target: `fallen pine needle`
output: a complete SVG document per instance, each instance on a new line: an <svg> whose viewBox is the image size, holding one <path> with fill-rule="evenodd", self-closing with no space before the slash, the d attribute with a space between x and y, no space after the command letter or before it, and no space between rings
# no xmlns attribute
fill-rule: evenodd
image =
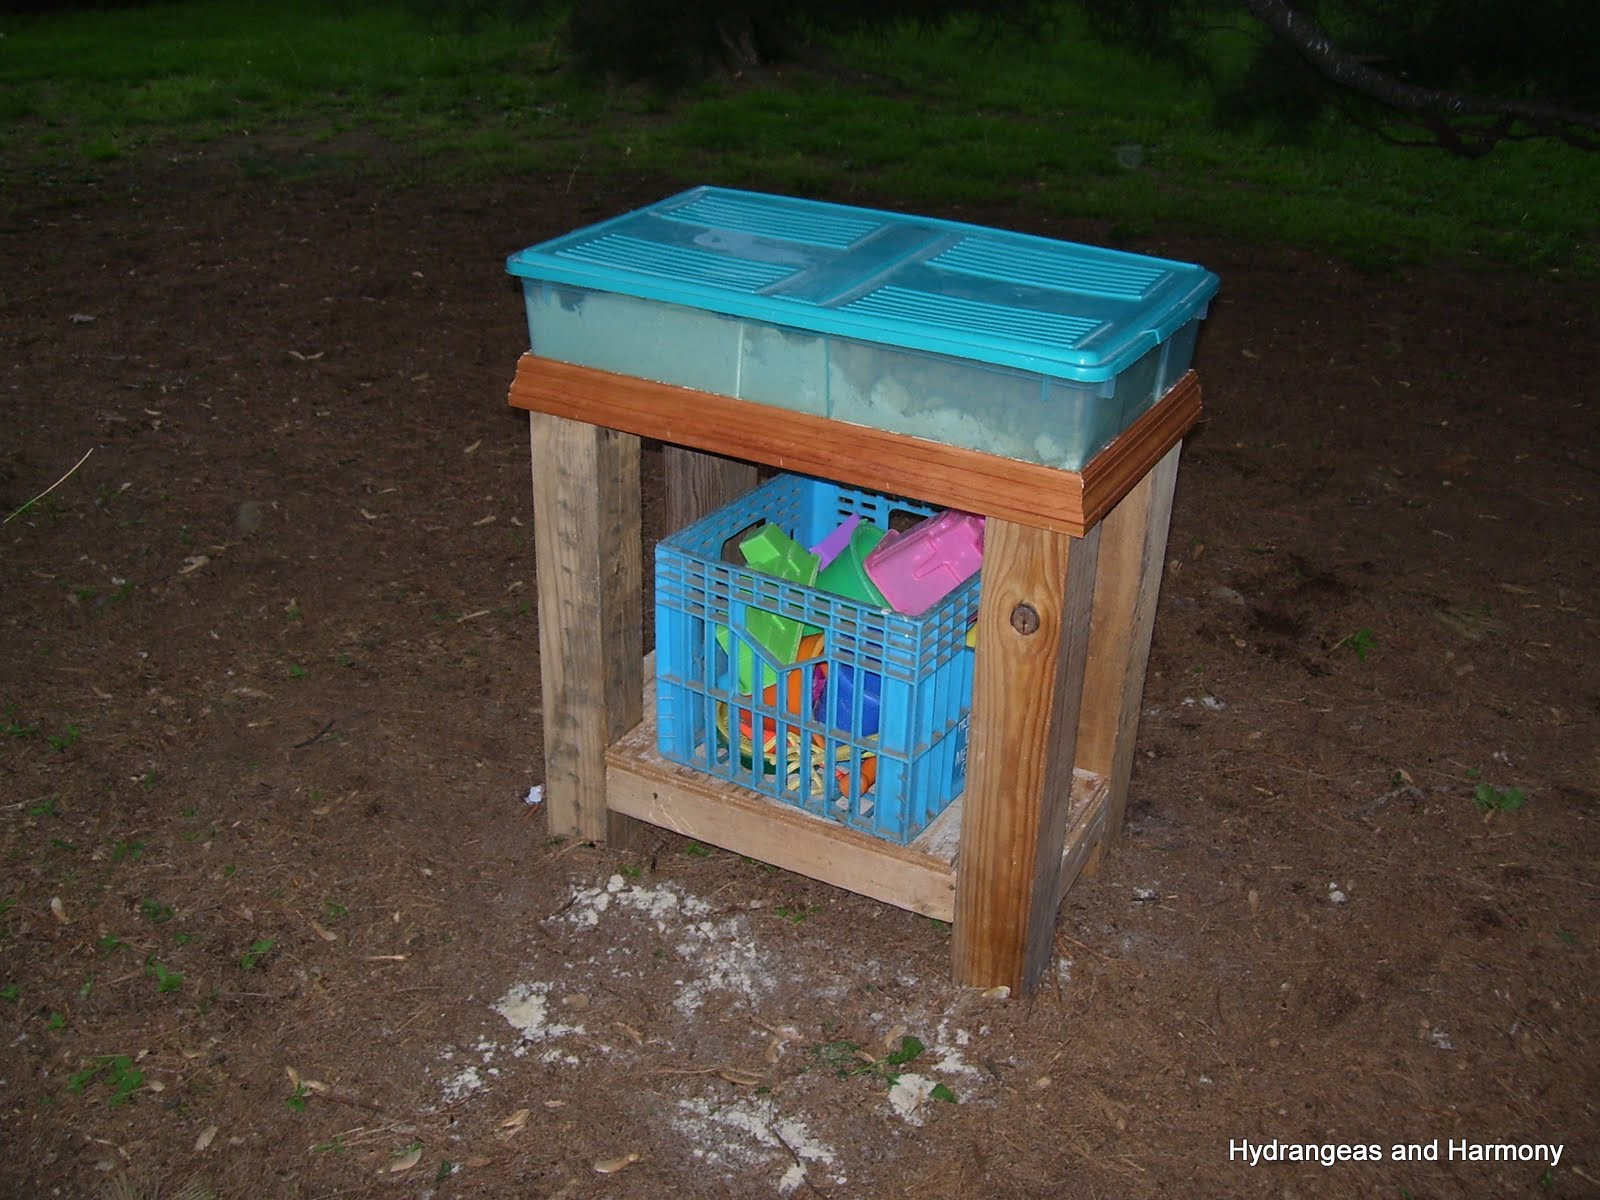
<svg viewBox="0 0 1600 1200"><path fill-rule="evenodd" d="M26 511L66 481L72 474L76 472L93 452L92 446L64 475L42 492L26 502L8 516L0 524L7 524L17 516Z"/></svg>

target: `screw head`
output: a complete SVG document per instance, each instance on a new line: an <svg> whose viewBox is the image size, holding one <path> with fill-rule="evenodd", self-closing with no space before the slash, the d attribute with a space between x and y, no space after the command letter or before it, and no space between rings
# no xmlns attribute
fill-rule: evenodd
<svg viewBox="0 0 1600 1200"><path fill-rule="evenodd" d="M1031 635L1040 629L1040 619L1036 610L1030 605L1024 602L1016 604L1010 615L1010 623L1017 632L1025 636Z"/></svg>

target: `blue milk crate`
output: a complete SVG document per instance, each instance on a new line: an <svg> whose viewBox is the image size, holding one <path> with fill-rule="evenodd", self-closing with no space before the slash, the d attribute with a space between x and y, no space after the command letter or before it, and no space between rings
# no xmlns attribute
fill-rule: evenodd
<svg viewBox="0 0 1600 1200"><path fill-rule="evenodd" d="M923 615L912 617L762 574L726 558L740 536L769 521L804 546L815 545L853 514L886 530L895 513L919 519L939 511L926 505L796 475L779 475L725 507L661 541L656 548L655 593L658 744L663 757L901 845L913 840L964 789L974 658L964 639L978 612L980 578L975 575ZM795 664L777 662L746 630L751 608L798 622L810 633ZM741 691L738 660L759 662L758 672L744 672L752 692ZM869 698L877 699L876 714L866 711Z"/></svg>

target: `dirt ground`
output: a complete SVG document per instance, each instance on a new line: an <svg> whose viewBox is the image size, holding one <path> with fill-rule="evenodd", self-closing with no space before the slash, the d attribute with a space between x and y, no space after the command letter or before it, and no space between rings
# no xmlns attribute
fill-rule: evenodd
<svg viewBox="0 0 1600 1200"><path fill-rule="evenodd" d="M259 1197L1415 1197L1600 1196L1600 894L1600 478L1600 293L1550 277L1403 268L1376 277L1306 252L1173 237L1128 247L1203 262L1224 279L1197 352L1208 416L1185 447L1127 825L1119 850L1063 904L1056 967L1036 997L1002 1001L948 982L949 930L937 923L662 833L643 857L551 839L527 794L543 775L527 421L504 398L526 332L506 253L700 181L537 179L451 193L284 177L216 154L83 180L12 174L0 227L5 434L0 441L0 509L10 515L93 451L59 487L1 529L0 1086L5 1126L0 1195ZM940 214L1103 243L1107 228L1051 221L1024 209ZM646 454L647 544L661 534L658 449Z"/></svg>

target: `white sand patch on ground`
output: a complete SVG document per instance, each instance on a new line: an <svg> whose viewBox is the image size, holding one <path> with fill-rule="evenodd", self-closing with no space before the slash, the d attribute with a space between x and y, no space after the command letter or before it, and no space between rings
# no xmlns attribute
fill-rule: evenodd
<svg viewBox="0 0 1600 1200"><path fill-rule="evenodd" d="M974 1078L980 1077L984 1073L964 1060L961 1050L971 1045L972 1037L970 1031L963 1029L949 1030L950 1020L946 1018L940 1021L929 1050L939 1059L933 1068L944 1073Z"/></svg>
<svg viewBox="0 0 1600 1200"><path fill-rule="evenodd" d="M750 921L743 913L714 919L712 906L669 885L651 887L629 883L620 875L612 875L603 887L577 889L566 919L582 928L597 928L601 921L621 912L641 914L652 924L656 932L676 937L676 951L681 961L698 969L698 974L687 973L677 981L680 991L673 1006L686 1015L696 1013L709 996L728 993L752 1005L771 990L774 973L773 964L765 962L751 935Z"/></svg>
<svg viewBox="0 0 1600 1200"><path fill-rule="evenodd" d="M523 1040L532 1042L561 1038L585 1032L582 1026L550 1022L548 994L552 985L544 982L528 982L514 985L494 1008L517 1032Z"/></svg>
<svg viewBox="0 0 1600 1200"><path fill-rule="evenodd" d="M470 1065L445 1084L443 1091L443 1099L446 1104L452 1104L469 1095L482 1090L485 1085L484 1077L475 1066Z"/></svg>
<svg viewBox="0 0 1600 1200"><path fill-rule="evenodd" d="M623 1069L640 1049L684 1064L666 1074L683 1077L677 1100L640 1116L650 1126L666 1124L693 1160L730 1181L756 1179L783 1198L845 1183L845 1156L810 1133L819 1123L831 1129L836 1116L808 1110L806 1100L840 1084L859 1089L856 1101L881 1114L877 1136L908 1137L925 1122L931 1103L976 1104L993 1090L990 1031L972 1005L983 1002L973 993L946 993L943 1002L929 1005L926 982L902 970L894 976L907 997L921 997L925 1003L890 1003L865 1016L875 1037L863 1030L799 1028L768 1008L799 989L845 996L851 981L883 970L871 962L837 978L800 979L783 947L794 939L761 926L762 911L710 902L671 883L639 882L617 874L598 884L574 886L569 903L549 919L589 952L542 959L538 978L517 982L488 1007L506 1024L492 1023L475 1046L451 1048L442 1054L441 1097L446 1105L491 1096L519 1059L567 1072L600 1069L607 1061ZM699 1077L728 1071L788 1083L780 1096L764 1091L731 1096L724 1090L701 1094ZM666 979L674 988L671 1004L641 1010L627 1000L641 981ZM816 1056L825 1042L851 1048L850 1036L862 1039L855 1053L864 1065L847 1074ZM888 1060L912 1042L916 1052L904 1060Z"/></svg>
<svg viewBox="0 0 1600 1200"><path fill-rule="evenodd" d="M670 886L647 887L636 884L630 886L623 876L613 874L603 886L577 889L566 916L569 921L581 926L596 927L602 915L614 906L643 914L653 923L657 932L665 933L682 921L694 921L709 915L714 910L702 900L685 894Z"/></svg>
<svg viewBox="0 0 1600 1200"><path fill-rule="evenodd" d="M898 1076L889 1092L889 1103L894 1113L913 1125L922 1125L921 1111L931 1098L939 1081L916 1073L905 1073Z"/></svg>
<svg viewBox="0 0 1600 1200"><path fill-rule="evenodd" d="M778 1117L772 1100L762 1097L742 1098L726 1105L703 1097L681 1100L671 1126L693 1145L692 1156L711 1167L723 1169L730 1180L740 1169L768 1171L778 1194L788 1196L806 1182L844 1184L848 1179L821 1170L837 1161L834 1150L814 1137L803 1121L793 1117Z"/></svg>

